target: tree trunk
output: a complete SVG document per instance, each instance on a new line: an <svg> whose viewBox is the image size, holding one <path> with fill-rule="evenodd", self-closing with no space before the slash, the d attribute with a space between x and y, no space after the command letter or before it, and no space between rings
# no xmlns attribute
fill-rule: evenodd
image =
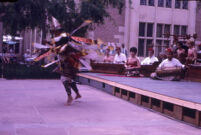
<svg viewBox="0 0 201 135"><path fill-rule="evenodd" d="M42 29L42 44L45 44L44 41L45 40L47 35L47 31L45 27L45 25Z"/></svg>
<svg viewBox="0 0 201 135"><path fill-rule="evenodd" d="M3 47L3 24L4 23L0 22L0 53L4 52L2 51Z"/></svg>

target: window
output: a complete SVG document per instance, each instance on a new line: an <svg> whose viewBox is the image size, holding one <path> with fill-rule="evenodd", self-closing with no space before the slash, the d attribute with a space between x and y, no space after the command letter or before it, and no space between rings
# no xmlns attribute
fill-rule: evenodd
<svg viewBox="0 0 201 135"><path fill-rule="evenodd" d="M140 56L144 56L144 41L146 40L142 39L139 39L138 42L138 55Z"/></svg>
<svg viewBox="0 0 201 135"><path fill-rule="evenodd" d="M152 37L153 35L153 24L152 23L148 23L147 26L147 37Z"/></svg>
<svg viewBox="0 0 201 135"><path fill-rule="evenodd" d="M138 47L138 56L148 56L148 48L150 48L150 47L153 43L153 30L154 24L152 23L148 23L140 22L139 25L139 32Z"/></svg>
<svg viewBox="0 0 201 135"><path fill-rule="evenodd" d="M164 0L158 0L158 7L164 7Z"/></svg>
<svg viewBox="0 0 201 135"><path fill-rule="evenodd" d="M168 33L166 32L170 33L171 29L171 25L169 24L157 24L156 39L155 50L155 54L157 57L160 53L160 52L164 51L167 46L169 47L170 43L170 40L168 39L167 38L164 34Z"/></svg>
<svg viewBox="0 0 201 135"><path fill-rule="evenodd" d="M187 26L182 26L181 29L181 35L186 35L187 33Z"/></svg>
<svg viewBox="0 0 201 135"><path fill-rule="evenodd" d="M157 37L162 37L162 24L157 24Z"/></svg>
<svg viewBox="0 0 201 135"><path fill-rule="evenodd" d="M170 33L170 25L166 24L165 25L164 30L164 34L169 33Z"/></svg>
<svg viewBox="0 0 201 135"><path fill-rule="evenodd" d="M165 47L166 48L167 47L168 48L170 44L170 41L169 40L165 40L164 43L163 51Z"/></svg>
<svg viewBox="0 0 201 135"><path fill-rule="evenodd" d="M184 9L188 9L188 0L183 0L183 4L182 8Z"/></svg>
<svg viewBox="0 0 201 135"><path fill-rule="evenodd" d="M148 0L140 0L140 5L146 5L146 1Z"/></svg>
<svg viewBox="0 0 201 135"><path fill-rule="evenodd" d="M145 23L139 23L139 36L145 36Z"/></svg>
<svg viewBox="0 0 201 135"><path fill-rule="evenodd" d="M149 48L153 47L153 40L152 39L148 39L146 45L146 56L148 56L148 52Z"/></svg>
<svg viewBox="0 0 201 135"><path fill-rule="evenodd" d="M154 0L149 0L148 3L149 6L154 6Z"/></svg>
<svg viewBox="0 0 201 135"><path fill-rule="evenodd" d="M187 33L187 26L174 25L174 34L177 35L186 35Z"/></svg>
<svg viewBox="0 0 201 135"><path fill-rule="evenodd" d="M174 25L174 35L179 35L180 33L180 26L178 25Z"/></svg>
<svg viewBox="0 0 201 135"><path fill-rule="evenodd" d="M181 0L175 0L175 8L176 8L180 9L181 5Z"/></svg>
<svg viewBox="0 0 201 135"><path fill-rule="evenodd" d="M162 40L156 40L156 42L155 49L156 47L155 54L157 56L159 56L160 52L162 52Z"/></svg>
<svg viewBox="0 0 201 135"><path fill-rule="evenodd" d="M171 0L166 0L166 6L167 8L171 8L172 2Z"/></svg>

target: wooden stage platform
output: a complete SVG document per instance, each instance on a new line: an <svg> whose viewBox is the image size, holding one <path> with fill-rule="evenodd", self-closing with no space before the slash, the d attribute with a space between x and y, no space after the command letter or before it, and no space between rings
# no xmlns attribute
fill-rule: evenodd
<svg viewBox="0 0 201 135"><path fill-rule="evenodd" d="M201 128L201 83L197 82L181 81L167 81L153 80L149 78L142 78L124 77L115 75L111 75L98 73L79 73L78 76L80 82L97 88L128 101L146 107L175 118L195 125Z"/></svg>

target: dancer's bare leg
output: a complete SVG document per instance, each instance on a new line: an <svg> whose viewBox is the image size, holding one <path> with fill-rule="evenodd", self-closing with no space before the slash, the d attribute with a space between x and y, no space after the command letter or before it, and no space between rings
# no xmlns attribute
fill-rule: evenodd
<svg viewBox="0 0 201 135"><path fill-rule="evenodd" d="M71 105L72 101L73 101L73 97L70 95L68 95L67 104L67 105Z"/></svg>
<svg viewBox="0 0 201 135"><path fill-rule="evenodd" d="M72 82L74 83L71 83L71 87L74 91L76 94L75 100L76 99L81 98L81 96L77 87L76 82Z"/></svg>
<svg viewBox="0 0 201 135"><path fill-rule="evenodd" d="M70 105L72 103L73 99L73 97L71 95L71 86L69 82L68 81L64 81L63 83L67 94L68 95L67 104L68 105Z"/></svg>

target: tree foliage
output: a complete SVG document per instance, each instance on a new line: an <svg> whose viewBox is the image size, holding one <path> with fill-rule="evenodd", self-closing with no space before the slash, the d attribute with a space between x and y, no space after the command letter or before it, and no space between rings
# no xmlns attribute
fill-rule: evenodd
<svg viewBox="0 0 201 135"><path fill-rule="evenodd" d="M4 24L4 26L6 33L15 34L19 31L19 32L28 28L34 29L35 28L45 29L49 28L47 21L51 19L51 16L55 17L60 23L66 32L70 32L81 24L82 24L84 20L89 19L96 23L101 24L99 23L104 23L104 19L110 16L106 9L107 7L111 6L119 9L120 14L125 4L125 0L82 0L78 3L75 2L75 0L19 0L15 3L0 3L0 15L4 14L0 19ZM76 33L79 34L85 34L87 27Z"/></svg>

